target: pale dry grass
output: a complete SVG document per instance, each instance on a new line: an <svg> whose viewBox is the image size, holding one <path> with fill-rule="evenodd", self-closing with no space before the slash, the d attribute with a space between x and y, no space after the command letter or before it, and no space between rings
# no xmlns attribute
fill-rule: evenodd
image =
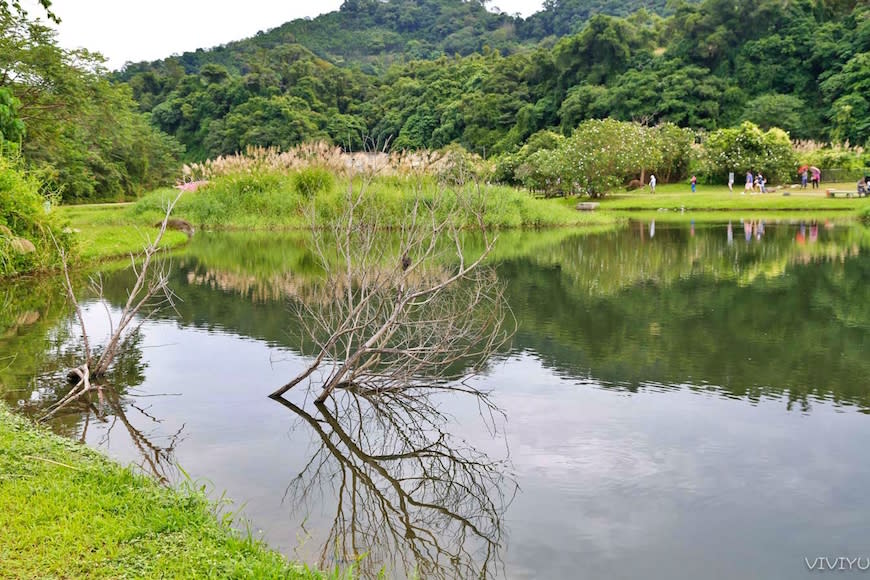
<svg viewBox="0 0 870 580"><path fill-rule="evenodd" d="M185 165L183 169L185 181L206 180L230 174L272 172L292 172L314 167L326 168L337 175L350 176L362 174L374 174L390 176L404 176L421 174L449 176L458 171L471 171L478 174L486 169L484 161L477 155L453 148L439 151L353 152L345 152L340 148L321 141L301 144L284 152L276 148L250 147L243 153L215 158L204 162Z"/></svg>

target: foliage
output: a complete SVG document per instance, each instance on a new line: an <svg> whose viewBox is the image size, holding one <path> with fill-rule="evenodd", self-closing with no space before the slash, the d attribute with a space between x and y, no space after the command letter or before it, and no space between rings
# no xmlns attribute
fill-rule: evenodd
<svg viewBox="0 0 870 580"><path fill-rule="evenodd" d="M58 264L58 255L54 240L63 248L69 248L71 240L68 234L64 232L62 223L56 212L47 210L46 206L52 202L40 193L41 184L35 175L24 170L18 163L0 155L0 277L49 268Z"/></svg>
<svg viewBox="0 0 870 580"><path fill-rule="evenodd" d="M820 168L836 168L859 174L866 168L870 168L870 153L862 148L828 144L821 144L813 142L798 142L795 148L800 163L816 166Z"/></svg>
<svg viewBox="0 0 870 580"><path fill-rule="evenodd" d="M342 212L346 192L356 178L336 176L334 187L317 192L310 200L300 194L294 185L294 173L259 172L253 173L235 173L216 177L205 187L184 195L176 207L174 214L206 228L221 229L270 229L279 228L306 229L310 223L306 212L315 211L318 223L326 227ZM614 217L575 211L571 205L551 200L540 200L509 187L481 185L474 198L480 206L486 226L497 228L532 227L611 223ZM434 177L410 176L377 176L367 189L364 209L377 217L383 227L396 227L401 224L406 212L418 196L425 201L440 187ZM129 219L140 222L157 218L172 190L159 190L140 199L129 211ZM454 185L455 189L478 189L475 182Z"/></svg>
<svg viewBox="0 0 870 580"><path fill-rule="evenodd" d="M299 171L292 176L293 186L296 192L306 199L310 199L317 193L331 190L334 185L334 177L327 169L320 167L309 167Z"/></svg>
<svg viewBox="0 0 870 580"><path fill-rule="evenodd" d="M27 15L21 4L21 0L0 0L0 16L11 15L13 11L19 15ZM37 4L44 10L47 18L56 23L60 23L60 19L51 10L52 0L37 0Z"/></svg>
<svg viewBox="0 0 870 580"><path fill-rule="evenodd" d="M761 95L749 101L742 116L742 120L749 121L766 130L777 127L789 132L792 137L801 138L808 135L804 122L806 115L805 105L803 100L792 95L783 95L774 93Z"/></svg>
<svg viewBox="0 0 870 580"><path fill-rule="evenodd" d="M114 199L132 195L166 182L176 170L181 148L175 141L153 127L147 116L138 112L129 89L109 83L102 65L102 57L84 50L65 50L57 45L54 31L41 23L30 21L20 14L0 12L0 128L7 139L20 139L23 132L22 152L29 166L40 169L47 184L60 192L65 200ZM7 135L10 112L12 137Z"/></svg>
<svg viewBox="0 0 870 580"><path fill-rule="evenodd" d="M606 119L586 121L580 124L569 138L559 141L554 149L543 148L530 155L517 170L516 175L526 187L554 194L568 194L578 190L592 197L599 197L622 184L629 178L638 176L646 169L652 169L665 163L665 157L659 145L659 135L665 133L634 123ZM682 163L673 159L668 159L669 164Z"/></svg>
<svg viewBox="0 0 870 580"><path fill-rule="evenodd" d="M528 174L534 172L534 167L528 164L529 158L534 154L541 150L551 151L559 148L564 140L564 136L549 130L542 130L532 135L517 152L503 154L496 160L493 177L497 181L502 183L517 184L523 183L524 179L529 179L528 183L524 184L531 189L539 178L533 178Z"/></svg>
<svg viewBox="0 0 870 580"><path fill-rule="evenodd" d="M864 144L870 136L867 105L870 10L863 3L810 0L739 2L712 0L674 4L666 19L642 9L633 13L636 2L562 0L545 2L542 11L526 20L486 12L481 3L452 0L388 1L360 0L345 2L340 10L306 22L295 21L250 39L209 50L129 66L115 77L129 83L142 111L151 112L154 124L186 145L189 162L235 153L250 145L288 147L318 137L349 150L436 150L455 142L485 159L497 155L507 166L529 137L545 129L567 135L584 120L608 117L652 126L666 124L711 132L750 120L767 129L778 126L797 138ZM662 14L668 13L663 1L643 4ZM656 168L677 178L686 168Z"/></svg>
<svg viewBox="0 0 870 580"><path fill-rule="evenodd" d="M703 145L703 167L705 176L712 182L724 183L729 172L735 172L735 182L741 183L740 175L750 170L753 174L761 172L770 183L790 182L797 172L797 159L788 135L780 129L771 129L765 132L755 125L747 121L734 129L721 129L708 136Z"/></svg>
<svg viewBox="0 0 870 580"><path fill-rule="evenodd" d="M12 154L17 153L20 141L23 139L25 131L24 124L18 116L18 110L20 106L20 101L13 96L11 91L5 88L0 87L0 154Z"/></svg>
<svg viewBox="0 0 870 580"><path fill-rule="evenodd" d="M695 134L692 130L679 127L671 123L664 123L653 128L650 137L654 142L659 154L657 163L649 167L662 183L666 183L683 179L688 176L689 166L693 162L695 153L693 147L695 139Z"/></svg>

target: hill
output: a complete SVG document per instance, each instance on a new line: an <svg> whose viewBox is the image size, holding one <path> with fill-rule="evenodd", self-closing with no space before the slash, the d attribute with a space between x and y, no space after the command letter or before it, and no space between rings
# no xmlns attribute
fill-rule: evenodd
<svg viewBox="0 0 870 580"><path fill-rule="evenodd" d="M549 37L555 38L578 32L587 20L596 14L624 16L643 8L659 15L667 13L666 0L545 0L542 10L527 18L488 10L489 1L473 0L346 0L338 10L310 19L299 19L288 22L253 37L210 49L202 49L180 55L177 59L187 73L197 73L205 64L219 64L239 73L252 55L293 44L302 45L319 57L336 64L358 67L369 73L378 73L397 60L435 59L441 56L468 55L481 52L487 47L505 54L513 53L525 46L531 46ZM157 64L136 63L128 65L119 77L125 80L145 67Z"/></svg>
<svg viewBox="0 0 870 580"><path fill-rule="evenodd" d="M750 120L764 127L781 126L797 138L865 144L870 138L870 7L857 0L710 0L670 3L673 14L663 17L642 8L622 18L592 13L596 10L628 10L640 4L663 11L661 1L549 0L542 11L526 19L488 12L479 0L356 0L343 3L341 10L307 21L295 21L250 39L155 62L128 66L116 79L129 82L142 111L150 113L153 123L186 145L188 159L196 160L241 150L250 145L289 147L303 140L324 139L348 147L438 148L456 142L485 156L515 150L537 131L554 130L567 134L583 119L608 117L712 130Z"/></svg>

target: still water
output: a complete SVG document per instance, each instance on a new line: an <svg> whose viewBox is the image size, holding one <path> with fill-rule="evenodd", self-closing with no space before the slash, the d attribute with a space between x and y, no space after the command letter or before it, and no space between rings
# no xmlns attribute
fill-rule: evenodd
<svg viewBox="0 0 870 580"><path fill-rule="evenodd" d="M119 391L107 396L108 415L101 420L87 407L70 408L52 422L53 428L174 483L187 475L236 500L251 528L289 557L327 568L354 564L364 577L386 568L391 576L526 578L797 578L819 557L870 557L870 466L866 452L870 434L870 230L850 224L749 221L707 225L654 223L648 220L596 235L568 230L504 234L492 257L517 323L517 334L472 385L490 392L494 410L472 395L434 396L432 413L392 407L385 411L343 392L325 407L316 407L300 386L281 404L266 396L305 367L310 355L297 339L300 325L287 304L317 271L304 237L228 234L201 235L172 257L172 286L180 301L144 323L108 379ZM79 357L78 332L57 280L12 283L1 289L0 393L10 405L36 417L66 393L62 375ZM93 336L106 331L106 311L117 316L132 277L117 267L103 273L105 301L86 300L85 314Z"/></svg>

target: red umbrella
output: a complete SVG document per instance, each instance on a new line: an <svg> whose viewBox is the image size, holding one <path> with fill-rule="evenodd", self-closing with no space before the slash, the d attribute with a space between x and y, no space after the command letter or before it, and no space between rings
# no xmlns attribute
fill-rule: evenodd
<svg viewBox="0 0 870 580"><path fill-rule="evenodd" d="M808 165L804 164L806 165L802 165L798 170L799 173L801 173L807 170L808 169Z"/></svg>

